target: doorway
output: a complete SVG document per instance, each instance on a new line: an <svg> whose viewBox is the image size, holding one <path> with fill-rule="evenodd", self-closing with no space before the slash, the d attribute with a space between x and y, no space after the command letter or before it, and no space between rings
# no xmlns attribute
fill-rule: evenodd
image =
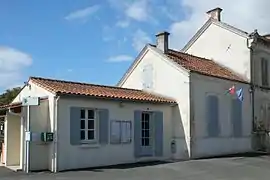
<svg viewBox="0 0 270 180"><path fill-rule="evenodd" d="M154 139L153 138L153 114L150 112L142 112L141 117L141 156L153 156Z"/></svg>

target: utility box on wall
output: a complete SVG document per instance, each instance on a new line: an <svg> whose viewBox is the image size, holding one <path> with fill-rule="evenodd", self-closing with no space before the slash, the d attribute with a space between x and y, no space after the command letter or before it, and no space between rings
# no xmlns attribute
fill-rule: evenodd
<svg viewBox="0 0 270 180"><path fill-rule="evenodd" d="M52 142L53 140L53 133L51 132L42 132L41 135L41 141L46 142Z"/></svg>

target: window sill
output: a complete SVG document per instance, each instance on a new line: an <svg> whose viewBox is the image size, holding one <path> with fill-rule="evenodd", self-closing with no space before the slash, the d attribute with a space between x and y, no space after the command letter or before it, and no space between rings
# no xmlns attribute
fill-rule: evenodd
<svg viewBox="0 0 270 180"><path fill-rule="evenodd" d="M86 144L82 144L81 143L80 148L98 148L101 146L98 144L89 144L91 143L88 144L84 143Z"/></svg>

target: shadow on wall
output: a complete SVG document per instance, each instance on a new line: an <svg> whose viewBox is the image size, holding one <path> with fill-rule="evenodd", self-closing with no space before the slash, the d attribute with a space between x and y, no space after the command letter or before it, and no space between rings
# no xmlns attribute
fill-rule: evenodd
<svg viewBox="0 0 270 180"><path fill-rule="evenodd" d="M173 109L173 114L172 112L173 118L173 122L172 126L174 135L173 140L175 143L175 149L171 143L171 147L173 154L174 159L184 160L185 159L189 159L189 150L188 152L189 143L187 138L185 135L184 123L187 127L185 128L189 128L188 125L188 120L186 119L184 120L181 115L181 111L179 106L175 106Z"/></svg>

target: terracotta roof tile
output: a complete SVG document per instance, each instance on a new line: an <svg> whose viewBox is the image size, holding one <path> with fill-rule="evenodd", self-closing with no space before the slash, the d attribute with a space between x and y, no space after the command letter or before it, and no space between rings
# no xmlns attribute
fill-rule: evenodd
<svg viewBox="0 0 270 180"><path fill-rule="evenodd" d="M64 95L64 94L69 95L79 95L96 97L101 98L111 98L127 100L136 101L152 102L159 103L177 103L172 99L160 96L140 90L130 89L111 86L108 86L91 84L76 82L60 80L42 78L38 77L30 77L30 80L34 83L50 91L51 92Z"/></svg>
<svg viewBox="0 0 270 180"><path fill-rule="evenodd" d="M175 62L177 63L186 69L192 71L197 72L202 74L216 77L220 78L224 78L237 81L246 82L246 80L245 80L231 71L227 68L222 66L211 60L195 56L189 54L176 51L170 49L166 55Z"/></svg>

